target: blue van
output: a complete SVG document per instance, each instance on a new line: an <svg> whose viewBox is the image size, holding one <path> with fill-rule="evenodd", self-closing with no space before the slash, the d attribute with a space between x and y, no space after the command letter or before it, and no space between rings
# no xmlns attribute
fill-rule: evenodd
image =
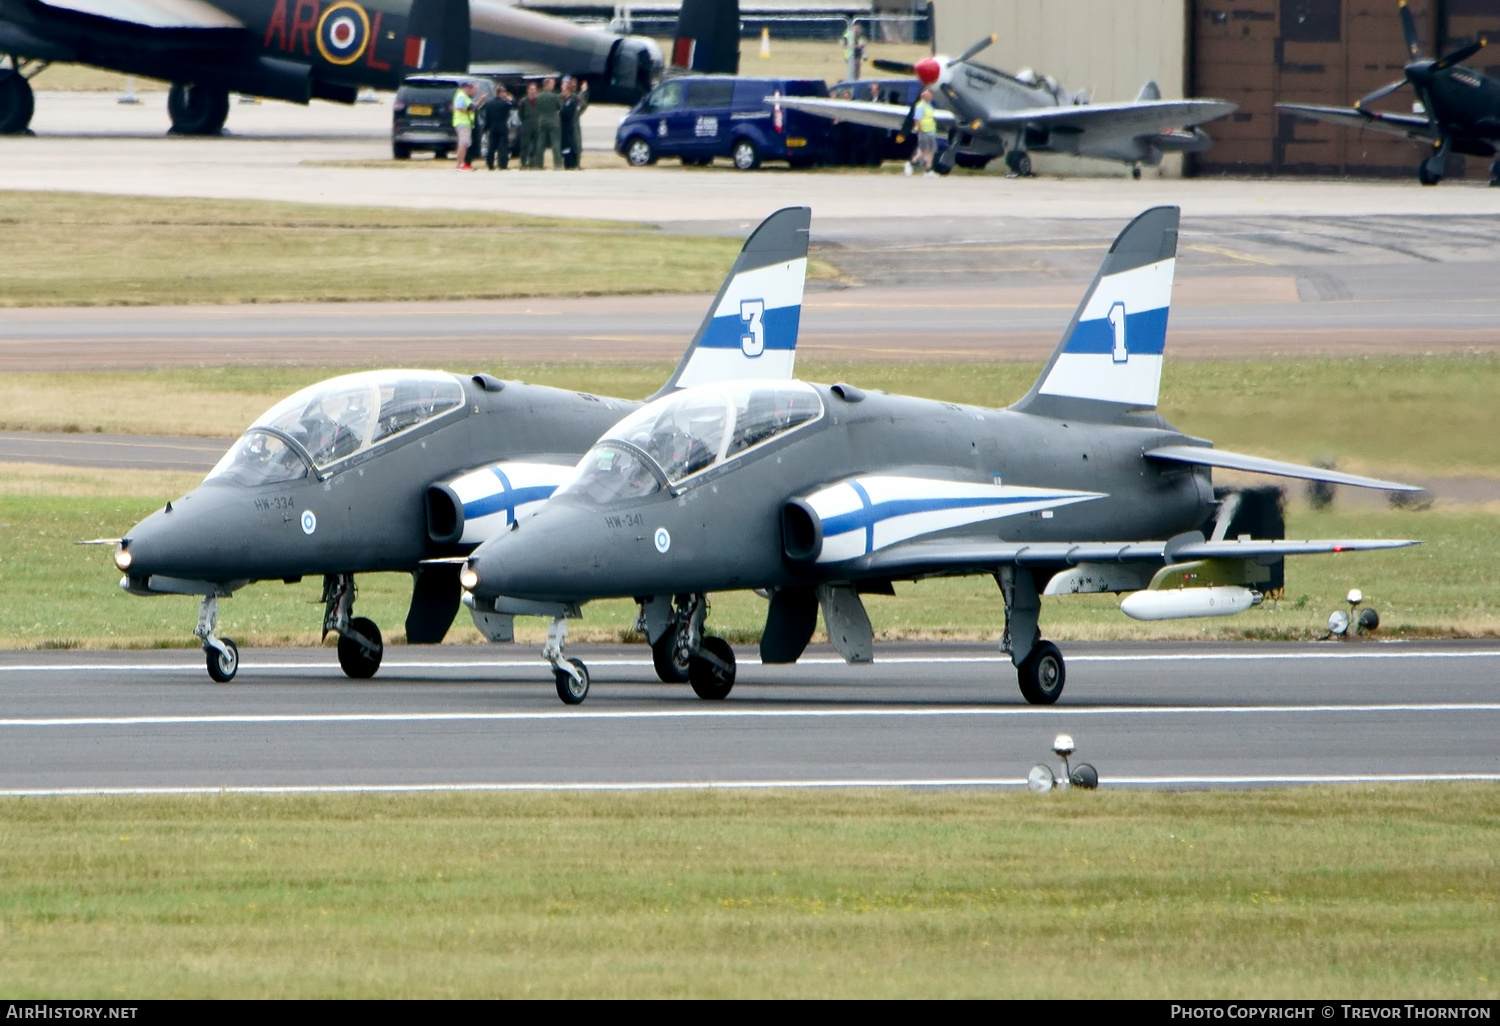
<svg viewBox="0 0 1500 1026"><path fill-rule="evenodd" d="M765 160L785 160L793 167L809 167L824 160L831 127L828 119L781 108L764 100L775 95L825 97L829 93L823 80L762 78L709 75L675 78L663 82L637 104L618 126L615 150L633 166L646 166L663 157L679 157L684 165L709 164L717 157L728 157L740 170L754 170Z"/></svg>

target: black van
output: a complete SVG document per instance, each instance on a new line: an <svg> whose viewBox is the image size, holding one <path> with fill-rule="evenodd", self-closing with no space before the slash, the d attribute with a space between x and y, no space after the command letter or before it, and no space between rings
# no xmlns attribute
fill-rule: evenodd
<svg viewBox="0 0 1500 1026"><path fill-rule="evenodd" d="M828 93L825 81L812 79L752 78L718 75L672 78L657 86L622 120L617 131L615 150L633 166L651 165L660 157L680 157L684 164L709 164L717 157L727 157L741 170L753 170L766 160L785 160L795 167L809 167L824 160L831 126L828 119L785 109L765 100L776 95L825 97Z"/></svg>
<svg viewBox="0 0 1500 1026"><path fill-rule="evenodd" d="M455 150L457 137L452 124L452 99L461 84L471 82L476 85L475 102L476 106L494 92L493 82L487 78L462 75L416 75L407 77L396 93L393 110L392 154L396 160L409 159L414 150L430 150L440 160ZM472 157L479 158L484 155L471 149ZM486 142L476 138L475 143L481 146Z"/></svg>

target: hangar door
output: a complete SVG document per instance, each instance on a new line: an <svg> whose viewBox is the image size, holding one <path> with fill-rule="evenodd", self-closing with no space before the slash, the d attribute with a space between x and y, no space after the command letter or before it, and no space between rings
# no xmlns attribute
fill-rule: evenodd
<svg viewBox="0 0 1500 1026"><path fill-rule="evenodd" d="M1191 96L1224 98L1240 104L1237 113L1208 127L1216 145L1194 162L1195 173L1412 176L1423 153L1420 144L1384 134L1325 125L1275 111L1276 102L1299 102L1343 106L1401 76L1406 56L1396 0L1192 0ZM1409 0L1425 54L1448 50L1484 33L1500 37L1500 0ZM1450 158L1449 177L1487 175L1487 161ZM1409 110L1414 94L1405 89L1378 103L1382 109Z"/></svg>

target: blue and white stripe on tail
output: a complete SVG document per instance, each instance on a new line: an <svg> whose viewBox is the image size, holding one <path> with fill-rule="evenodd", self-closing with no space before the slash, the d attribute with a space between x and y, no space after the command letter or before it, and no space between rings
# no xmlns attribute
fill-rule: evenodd
<svg viewBox="0 0 1500 1026"><path fill-rule="evenodd" d="M1116 240L1054 354L1031 391L1013 409L1062 416L1116 415L1124 411L1153 409L1157 406L1175 265L1179 212L1175 206L1148 210L1129 224Z"/></svg>
<svg viewBox="0 0 1500 1026"><path fill-rule="evenodd" d="M751 234L672 377L652 399L692 385L746 379L792 379L806 272L811 208L793 207L773 213Z"/></svg>

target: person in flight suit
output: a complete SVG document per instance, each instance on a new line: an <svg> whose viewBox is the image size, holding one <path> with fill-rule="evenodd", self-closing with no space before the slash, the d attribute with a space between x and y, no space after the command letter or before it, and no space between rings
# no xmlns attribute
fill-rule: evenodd
<svg viewBox="0 0 1500 1026"><path fill-rule="evenodd" d="M575 91L575 80L566 76L562 82L561 91L562 103L560 117L564 166L568 169L579 169L582 150L580 119L589 102L587 81L581 83Z"/></svg>
<svg viewBox="0 0 1500 1026"><path fill-rule="evenodd" d="M510 152L509 121L515 106L513 96L502 86L497 86L496 91L481 105L478 115L481 130L486 136L488 143L486 163L489 170L495 170L497 166L501 170L507 170Z"/></svg>
<svg viewBox="0 0 1500 1026"><path fill-rule="evenodd" d="M556 91L556 79L546 78L536 100L537 126L533 141L534 167L542 169L546 152L550 147L553 157L553 170L563 169L561 149L561 125L560 120L562 99Z"/></svg>
<svg viewBox="0 0 1500 1026"><path fill-rule="evenodd" d="M539 96L537 82L527 82L526 94L519 104L520 125L519 134L519 154L522 168L530 168L536 166L533 162L535 137L537 132L538 114L537 104Z"/></svg>

